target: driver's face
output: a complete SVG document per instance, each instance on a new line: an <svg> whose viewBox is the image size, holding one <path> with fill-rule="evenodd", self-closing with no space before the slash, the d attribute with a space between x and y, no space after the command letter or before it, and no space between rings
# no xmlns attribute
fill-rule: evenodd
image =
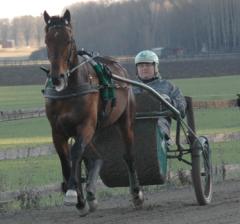
<svg viewBox="0 0 240 224"><path fill-rule="evenodd" d="M153 78L155 76L155 72L154 65L153 63L140 63L138 64L137 65L137 72L140 78L144 80L147 79L145 80Z"/></svg>

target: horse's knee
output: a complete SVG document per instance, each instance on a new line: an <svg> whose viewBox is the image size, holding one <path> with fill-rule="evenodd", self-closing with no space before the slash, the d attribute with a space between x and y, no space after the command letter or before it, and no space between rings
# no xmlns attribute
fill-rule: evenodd
<svg viewBox="0 0 240 224"><path fill-rule="evenodd" d="M75 142L71 149L70 153L72 162L73 160L77 160L80 156L82 156L83 153L85 148L83 144L82 138L81 137L77 137Z"/></svg>

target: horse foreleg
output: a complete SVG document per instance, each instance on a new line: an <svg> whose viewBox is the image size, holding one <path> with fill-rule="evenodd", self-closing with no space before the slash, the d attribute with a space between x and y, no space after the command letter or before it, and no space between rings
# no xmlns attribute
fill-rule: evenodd
<svg viewBox="0 0 240 224"><path fill-rule="evenodd" d="M95 195L96 193L96 189L97 181L99 174L103 161L100 159L88 159L86 165L88 172L86 185L87 199L90 209L91 212L95 211L97 208L98 203Z"/></svg>
<svg viewBox="0 0 240 224"><path fill-rule="evenodd" d="M59 157L61 164L62 172L63 176L62 191L65 193L67 190L67 183L70 176L70 169L69 152L69 148L67 140L64 136L60 135L58 135L54 133L53 136L53 142Z"/></svg>
<svg viewBox="0 0 240 224"><path fill-rule="evenodd" d="M83 142L81 137L79 137L75 139L75 142L72 147L70 152L71 162L72 166L71 167L70 177L68 181L67 186L68 189L65 196L64 200L64 204L67 205L76 205L78 202L78 193L81 194L82 194L82 189L79 190L79 192L77 192L78 188L77 175L77 171L82 168L79 165L81 164L82 156L85 146L84 148ZM79 186L81 185L80 183Z"/></svg>
<svg viewBox="0 0 240 224"><path fill-rule="evenodd" d="M65 197L64 201L66 205L76 205L77 209L79 209L80 215L83 216L87 215L89 210L88 204L84 198L82 187L81 179L77 176L79 169L81 169L81 166L79 166L81 163L84 151L86 147L86 145L88 145L92 138L95 128L90 125L86 125L83 127L84 126L79 127L78 132L78 136L75 140L75 142L71 149L71 158L72 164L70 177L68 183L68 190L65 196Z"/></svg>

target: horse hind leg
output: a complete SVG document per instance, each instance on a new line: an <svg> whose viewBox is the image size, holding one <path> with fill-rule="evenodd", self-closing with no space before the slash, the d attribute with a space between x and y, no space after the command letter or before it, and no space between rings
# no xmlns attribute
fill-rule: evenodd
<svg viewBox="0 0 240 224"><path fill-rule="evenodd" d="M127 153L124 155L124 159L127 165L128 169L129 178L130 192L132 195L133 203L136 209L142 208L143 202L144 201L142 189L141 191L139 183L135 166L135 162L132 155L131 155Z"/></svg>
<svg viewBox="0 0 240 224"><path fill-rule="evenodd" d="M88 204L85 199L83 189L83 185L86 181L86 179L82 177L82 172L84 168L82 165L83 163L83 161L80 161L79 164L79 168L77 169L77 173L78 189L77 187L78 194L78 198L77 202L76 207L78 210L81 217L86 216L89 212L90 209Z"/></svg>
<svg viewBox="0 0 240 224"><path fill-rule="evenodd" d="M86 171L85 169L87 179L82 178L82 170L83 168L80 164L80 168L78 172L78 179L80 188L78 188L79 191L78 202L76 206L80 213L80 216L84 216L88 214L89 211L92 212L96 211L98 206L98 202L96 196L96 187L97 181L102 164L103 163L101 159L95 159L83 158L85 165ZM86 185L86 201L85 199L83 191L82 185L85 181ZM82 164L82 161L79 163Z"/></svg>
<svg viewBox="0 0 240 224"><path fill-rule="evenodd" d="M129 113L125 113L120 119L119 122L123 138L125 145L125 153L123 157L126 163L128 169L130 192L132 195L134 207L138 209L142 207L144 199L142 190L140 189L140 185L138 179L135 163L135 158L133 150L134 133L133 128L133 121L130 116Z"/></svg>

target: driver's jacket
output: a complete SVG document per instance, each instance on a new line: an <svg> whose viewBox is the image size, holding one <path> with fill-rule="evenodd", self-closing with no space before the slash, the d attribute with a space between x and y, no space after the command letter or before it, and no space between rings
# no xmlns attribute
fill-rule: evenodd
<svg viewBox="0 0 240 224"><path fill-rule="evenodd" d="M151 87L159 93L162 94L166 94L171 100L170 104L171 103L175 108L179 110L180 113L182 118L185 116L186 102L184 97L180 89L170 82L170 81L159 78L158 78L146 83L145 84ZM161 130L166 136L168 139L170 136L170 131L171 119L169 118L160 117L158 121L158 125L160 126ZM134 88L134 93L139 93L143 91L142 89L138 88Z"/></svg>

